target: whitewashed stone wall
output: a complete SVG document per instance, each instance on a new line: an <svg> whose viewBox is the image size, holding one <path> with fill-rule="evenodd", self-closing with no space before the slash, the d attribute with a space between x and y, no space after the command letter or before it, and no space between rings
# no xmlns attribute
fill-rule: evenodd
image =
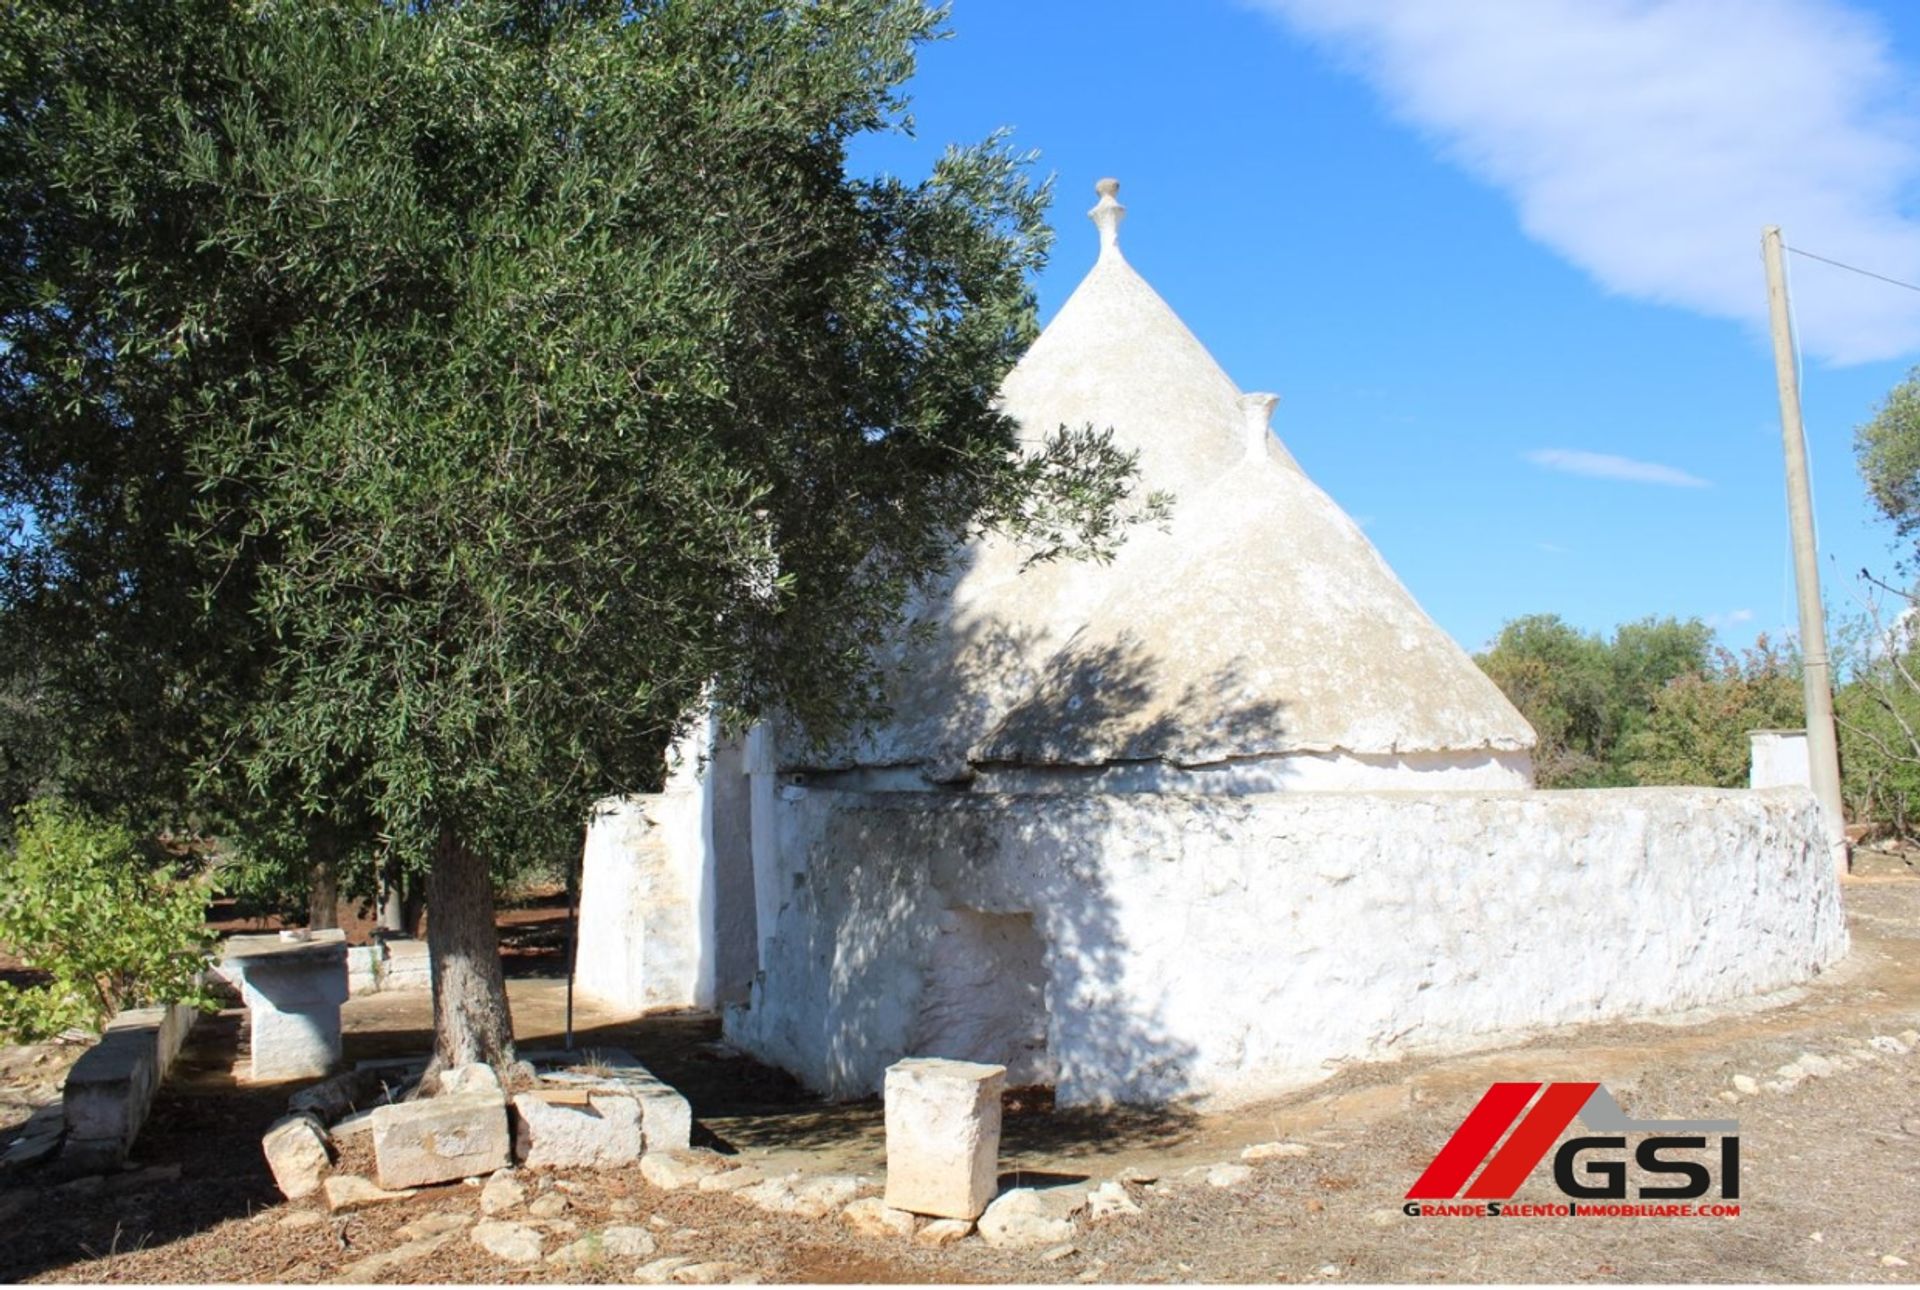
<svg viewBox="0 0 1920 1290"><path fill-rule="evenodd" d="M729 1010L728 1038L833 1096L876 1092L888 1065L906 1055L1006 1061L1008 1053L977 1050L1028 986L1042 993L1046 1053L1020 1055L1054 1073L1062 1103L1253 1098L1324 1078L1333 1064L1415 1051L1472 1048L1539 1027L1614 1019L1727 1001L1804 980L1845 955L1848 940L1813 798L1803 790L1632 789L1582 792L1280 793L1249 796L864 794L786 787L777 806L784 901L762 939L765 961L749 1009ZM978 1017L969 1016L967 983L942 976L941 937L955 927L1009 927L1009 916L1030 916L1039 943L1037 972L1018 951L1003 965L1013 989L976 989Z"/></svg>

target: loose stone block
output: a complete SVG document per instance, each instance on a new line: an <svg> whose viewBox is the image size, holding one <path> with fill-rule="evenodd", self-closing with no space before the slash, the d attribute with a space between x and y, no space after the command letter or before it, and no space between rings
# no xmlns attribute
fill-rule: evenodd
<svg viewBox="0 0 1920 1290"><path fill-rule="evenodd" d="M322 1194L329 1212L338 1213L351 1212L376 1205L407 1198L417 1194L414 1189L384 1190L360 1175L345 1174L327 1177L322 1186Z"/></svg>
<svg viewBox="0 0 1920 1290"><path fill-rule="evenodd" d="M842 1212L842 1220L849 1229L863 1236L878 1238L908 1239L914 1235L921 1220L914 1214L889 1207L880 1198L870 1197L853 1201Z"/></svg>
<svg viewBox="0 0 1920 1290"><path fill-rule="evenodd" d="M258 1081L298 1079L327 1075L338 1065L341 1055L340 1008L348 996L347 956L344 932L334 929L311 932L305 940L263 935L233 937L226 942L222 970L239 984L248 1013L251 1051L249 1078Z"/></svg>
<svg viewBox="0 0 1920 1290"><path fill-rule="evenodd" d="M1075 1234L1072 1217L1086 1206L1086 1191L1069 1188L1040 1189L1022 1188L1008 1191L989 1206L978 1222L978 1232L987 1243L998 1248L1034 1248L1054 1245L1071 1240Z"/></svg>
<svg viewBox="0 0 1920 1290"><path fill-rule="evenodd" d="M889 1067L885 1079L885 1119L887 1159L886 1204L891 1208L943 1218L975 1220L985 1211L997 1188L997 1161L1001 1127L1001 1099L1006 1067L941 1059L907 1059Z"/></svg>
<svg viewBox="0 0 1920 1290"><path fill-rule="evenodd" d="M394 1188L427 1185L466 1177L490 1174L512 1163L505 1102L496 1094L469 1093L379 1107L372 1112L378 1178L383 1187Z"/></svg>
<svg viewBox="0 0 1920 1290"><path fill-rule="evenodd" d="M302 1199L318 1190L331 1165L331 1154L328 1138L319 1120L310 1114L300 1113L283 1118L272 1126L262 1138L262 1148L278 1187L289 1200Z"/></svg>
<svg viewBox="0 0 1920 1290"><path fill-rule="evenodd" d="M532 1093L521 1093L514 1098L516 1155L528 1167L577 1168L611 1168L634 1164L640 1159L645 1145L641 1104L635 1098L611 1094L589 1093L586 1107L552 1104Z"/></svg>
<svg viewBox="0 0 1920 1290"><path fill-rule="evenodd" d="M495 1257L508 1262L524 1264L538 1262L542 1254L543 1236L537 1229L523 1223L486 1220L475 1225L469 1235L473 1243Z"/></svg>

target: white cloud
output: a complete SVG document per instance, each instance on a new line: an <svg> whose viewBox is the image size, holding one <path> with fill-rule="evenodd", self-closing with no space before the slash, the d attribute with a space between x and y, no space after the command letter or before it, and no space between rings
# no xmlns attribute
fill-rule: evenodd
<svg viewBox="0 0 1920 1290"><path fill-rule="evenodd" d="M1729 627L1751 623L1755 617L1754 611L1747 608L1740 608L1721 613L1709 613L1702 617L1707 626L1717 631Z"/></svg>
<svg viewBox="0 0 1920 1290"><path fill-rule="evenodd" d="M1607 454L1565 449L1542 449L1525 453L1526 460L1543 468L1569 474L1616 481L1693 488L1711 487L1710 482L1674 467Z"/></svg>
<svg viewBox="0 0 1920 1290"><path fill-rule="evenodd" d="M1758 243L1763 225L1780 223L1790 244L1908 281L1920 281L1920 224L1905 212L1920 185L1920 137L1908 69L1898 65L1877 22L1835 0L1248 0L1320 42L1376 86L1394 113L1432 137L1451 159L1514 201L1522 228L1616 293L1763 326L1766 300ZM1790 255L1797 325L1807 352L1839 363L1894 358L1920 352L1920 295Z"/></svg>

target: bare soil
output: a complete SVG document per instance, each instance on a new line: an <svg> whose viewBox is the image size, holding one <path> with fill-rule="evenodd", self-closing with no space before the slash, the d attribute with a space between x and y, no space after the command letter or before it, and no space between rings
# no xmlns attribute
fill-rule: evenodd
<svg viewBox="0 0 1920 1290"><path fill-rule="evenodd" d="M663 1254L724 1261L765 1282L1302 1282L1913 1282L1920 1267L1920 1053L1876 1052L1867 1041L1920 1026L1920 882L1897 854L1882 864L1865 855L1845 889L1855 950L1843 966L1806 987L1720 1014L1557 1031L1494 1051L1353 1067L1311 1090L1230 1112L1062 1110L1029 1091L1010 1100L1002 1158L1008 1184L1041 1185L1111 1178L1127 1167L1161 1181L1129 1188L1142 1213L1078 1231L1069 1254L994 1250L976 1238L939 1251L856 1236L837 1223L769 1216L727 1196L658 1192L629 1171L536 1175L540 1186L564 1192L577 1234L615 1223L650 1226ZM328 1217L314 1199L289 1205L273 1190L257 1141L295 1086L247 1086L234 1080L241 1016L229 1011L198 1029L121 1178L58 1185L40 1176L0 1185L0 1280L98 1282L400 1280L487 1282L631 1280L634 1260L591 1268L503 1265L458 1233L423 1261L369 1277L355 1261L401 1244L396 1229L431 1212L478 1214L478 1187L450 1184L369 1212ZM1743 1160L1739 1217L1562 1219L1407 1218L1401 1197L1491 1081L1602 1080L1635 1118L1739 1118ZM783 1076L724 1049L712 1018L668 1014L630 1020L577 1009L576 1046L627 1048L688 1095L697 1116L696 1141L767 1168L884 1176L879 1104L821 1104ZM423 1054L429 1017L425 997L391 994L351 1001L347 1012L349 1057ZM509 985L523 1048L559 1048L566 1019L563 982L519 975ZM1244 1186L1217 1189L1185 1171L1235 1160L1248 1143L1301 1142L1308 1155L1259 1163ZM554 919L534 912L507 929L539 957L549 952ZM1833 1073L1786 1084L1775 1072L1807 1052L1839 1061ZM1543 1166L1518 1191L1519 1201L1563 1201ZM1732 1092L1735 1074L1778 1086L1746 1097ZM363 1144L342 1156L341 1168L371 1173Z"/></svg>

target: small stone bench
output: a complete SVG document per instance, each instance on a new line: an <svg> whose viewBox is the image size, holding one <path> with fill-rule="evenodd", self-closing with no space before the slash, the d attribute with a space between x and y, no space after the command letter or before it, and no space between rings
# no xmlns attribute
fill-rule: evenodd
<svg viewBox="0 0 1920 1290"><path fill-rule="evenodd" d="M241 989L248 1016L251 1050L250 1080L275 1081L320 1077L331 1073L341 1060L341 1006L348 997L347 949L344 931L332 929L307 933L301 938L268 935L236 936L226 941L221 971Z"/></svg>
<svg viewBox="0 0 1920 1290"><path fill-rule="evenodd" d="M125 1011L110 1021L97 1045L81 1056L69 1072L64 1085L63 1106L66 1133L61 1163L84 1170L111 1170L124 1162L147 1116L153 1098L198 1016L190 1005L176 1004Z"/></svg>

